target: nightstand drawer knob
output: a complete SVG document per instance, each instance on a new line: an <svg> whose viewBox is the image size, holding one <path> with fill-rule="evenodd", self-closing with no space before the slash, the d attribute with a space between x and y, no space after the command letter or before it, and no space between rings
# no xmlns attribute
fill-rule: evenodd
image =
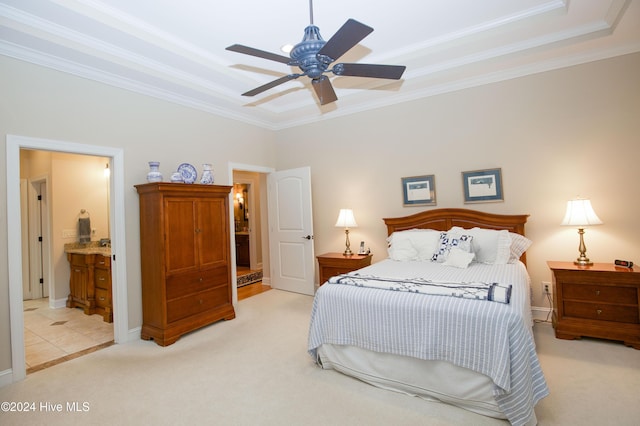
<svg viewBox="0 0 640 426"><path fill-rule="evenodd" d="M600 295L600 290L596 290L595 294L598 296Z"/></svg>
<svg viewBox="0 0 640 426"><path fill-rule="evenodd" d="M597 309L596 311L598 315L601 315L602 311L603 310Z"/></svg>

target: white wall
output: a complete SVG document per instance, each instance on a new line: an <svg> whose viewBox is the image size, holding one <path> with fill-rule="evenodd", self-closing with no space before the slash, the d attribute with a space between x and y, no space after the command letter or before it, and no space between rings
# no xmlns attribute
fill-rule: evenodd
<svg viewBox="0 0 640 426"><path fill-rule="evenodd" d="M552 280L546 260L574 260L578 255L578 230L559 226L564 216L566 201L579 195L589 198L604 224L586 230L587 255L596 262L612 262L616 257L640 262L640 229L638 225L640 168L637 164L640 154L640 53L432 97L392 107L278 132L277 169L310 166L312 174L315 244L316 254L344 250L344 231L333 226L340 208L353 207L359 227L350 231L351 244L364 240L372 249L374 262L386 257L386 229L381 218L403 216L434 207L402 207L401 177L435 174L437 208L460 207L505 214L530 214L525 232L535 242L526 255L534 291L533 306L549 307L541 295L540 282ZM464 205L461 172L486 168L502 168L505 202Z"/></svg>
<svg viewBox="0 0 640 426"><path fill-rule="evenodd" d="M274 133L260 128L133 93L5 57L0 55L0 139L3 147L0 151L0 176L6 176L6 135L10 134L93 145L122 148L124 152L125 197L128 306L129 330L140 326L142 321L140 279L139 214L137 194L133 185L146 182L149 160L161 161L160 169L167 179L180 163L190 162L200 170L203 162L213 164L216 183L229 185L227 163L232 162L267 167L275 167L274 146ZM7 242L6 208L0 210L0 373L11 368L11 357L8 285L8 250L15 249L17 242ZM6 181L3 177L0 181L0 200L7 200Z"/></svg>

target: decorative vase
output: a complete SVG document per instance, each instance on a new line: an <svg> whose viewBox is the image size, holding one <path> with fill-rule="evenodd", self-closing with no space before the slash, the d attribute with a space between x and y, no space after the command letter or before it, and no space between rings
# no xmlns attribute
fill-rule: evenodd
<svg viewBox="0 0 640 426"><path fill-rule="evenodd" d="M159 170L159 167L160 163L156 161L151 161L147 164L149 164L150 170L147 175L147 181L150 182L162 182L163 177Z"/></svg>
<svg viewBox="0 0 640 426"><path fill-rule="evenodd" d="M203 171L200 182L201 184L205 184L210 185L214 183L214 179L212 169L212 165L210 164L203 164Z"/></svg>

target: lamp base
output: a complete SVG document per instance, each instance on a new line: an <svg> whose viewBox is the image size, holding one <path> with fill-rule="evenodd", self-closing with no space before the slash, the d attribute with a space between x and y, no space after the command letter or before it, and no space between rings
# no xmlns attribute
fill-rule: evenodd
<svg viewBox="0 0 640 426"><path fill-rule="evenodd" d="M582 266L588 266L593 264L587 256L586 258L586 248L583 237L584 233L584 228L579 228L578 231L580 238L579 246L578 250L579 252L579 256L574 262L575 265Z"/></svg>
<svg viewBox="0 0 640 426"><path fill-rule="evenodd" d="M346 234L345 245L346 247L344 253L343 251L343 255L346 257L354 255L353 254L350 248L349 233L349 232L348 228L345 228L345 236Z"/></svg>

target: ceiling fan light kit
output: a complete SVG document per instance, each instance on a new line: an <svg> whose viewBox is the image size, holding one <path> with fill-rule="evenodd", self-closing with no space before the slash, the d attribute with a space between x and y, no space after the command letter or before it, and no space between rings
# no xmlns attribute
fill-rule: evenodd
<svg viewBox="0 0 640 426"><path fill-rule="evenodd" d="M244 93L243 96L254 96L279 85L302 76L308 76L312 81L312 86L322 106L335 101L337 97L330 80L325 74L329 72L339 76L348 76L391 79L399 80L407 67L403 66L372 64L338 63L329 69L330 65L372 32L372 28L353 19L348 19L338 31L327 41L322 40L318 26L313 25L313 18L312 1L310 0L310 25L305 28L303 40L294 46L290 53L290 59L284 56L237 44L227 47L226 50L258 57L299 67L302 72L287 75L266 84Z"/></svg>

